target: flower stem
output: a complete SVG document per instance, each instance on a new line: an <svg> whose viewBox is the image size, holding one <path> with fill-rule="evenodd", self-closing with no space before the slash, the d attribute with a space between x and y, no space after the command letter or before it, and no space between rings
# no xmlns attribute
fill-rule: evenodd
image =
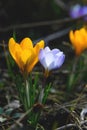
<svg viewBox="0 0 87 130"><path fill-rule="evenodd" d="M27 79L25 81L26 91L26 95L27 107L29 110L30 106L30 95L29 90L30 92L29 88L29 86L30 88L29 83Z"/></svg>

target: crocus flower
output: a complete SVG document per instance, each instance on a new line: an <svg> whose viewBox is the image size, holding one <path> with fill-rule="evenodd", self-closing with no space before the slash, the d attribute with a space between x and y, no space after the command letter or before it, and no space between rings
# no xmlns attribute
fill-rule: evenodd
<svg viewBox="0 0 87 130"><path fill-rule="evenodd" d="M65 57L65 56L62 51L61 51L58 49L52 49L51 51L49 47L45 47L45 48L40 50L39 55L39 60L42 65L45 69L45 76L48 77L49 76L49 72L54 69L60 68L64 61Z"/></svg>
<svg viewBox="0 0 87 130"><path fill-rule="evenodd" d="M82 6L78 4L75 5L70 8L70 15L72 18L76 18L86 15L87 15L87 6L85 5L86 6ZM85 16L84 19L85 20L87 20L87 16Z"/></svg>
<svg viewBox="0 0 87 130"><path fill-rule="evenodd" d="M11 55L19 67L22 72L23 73L27 73L27 74L32 71L33 68L38 61L38 56L40 49L44 48L44 41L42 40L39 42L33 47L33 44L30 38L24 38L20 43L19 45L13 38L10 38L8 46L9 46L9 51Z"/></svg>
<svg viewBox="0 0 87 130"><path fill-rule="evenodd" d="M72 18L76 18L82 16L80 14L81 6L79 4L72 6L70 9L70 15Z"/></svg>
<svg viewBox="0 0 87 130"><path fill-rule="evenodd" d="M73 46L75 50L77 56L79 56L87 47L87 32L86 28L82 27L84 28L79 29L81 30L76 30L75 32L71 30L69 34L70 39Z"/></svg>

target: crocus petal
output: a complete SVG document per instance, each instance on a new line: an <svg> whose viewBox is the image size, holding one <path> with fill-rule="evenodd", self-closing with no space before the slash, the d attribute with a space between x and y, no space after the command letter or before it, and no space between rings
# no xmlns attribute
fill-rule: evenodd
<svg viewBox="0 0 87 130"><path fill-rule="evenodd" d="M27 61L26 65L26 69L28 73L32 71L33 68L37 62L38 61L37 58L36 54L33 53L35 52L33 52Z"/></svg>
<svg viewBox="0 0 87 130"><path fill-rule="evenodd" d="M58 68L60 68L64 62L65 58L65 54L64 56L63 52L59 52L56 57L55 64L55 69Z"/></svg>
<svg viewBox="0 0 87 130"><path fill-rule="evenodd" d="M33 50L29 49L31 50L23 50L20 56L21 58L21 62L22 60L23 64L26 64L27 60L29 60L29 59L32 55L33 54Z"/></svg>
<svg viewBox="0 0 87 130"><path fill-rule="evenodd" d="M42 39L41 41L37 43L33 49L33 54L32 52L33 56L32 54L30 62L28 59L27 65L27 69L28 73L30 72L38 61L39 60L38 57L40 49L44 48L44 41Z"/></svg>
<svg viewBox="0 0 87 130"><path fill-rule="evenodd" d="M87 13L87 6L83 6L82 11L83 15L86 15Z"/></svg>
<svg viewBox="0 0 87 130"><path fill-rule="evenodd" d="M74 34L72 29L69 34L70 39L72 43L73 45L74 43Z"/></svg>
<svg viewBox="0 0 87 130"><path fill-rule="evenodd" d="M35 64L39 59L38 58L38 57L40 49L44 48L44 41L42 40L36 44L34 48L34 52L37 56L34 61Z"/></svg>
<svg viewBox="0 0 87 130"><path fill-rule="evenodd" d="M54 61L54 57L52 53L50 52L46 54L45 61L46 65L46 69L51 70L52 68L53 63Z"/></svg>
<svg viewBox="0 0 87 130"><path fill-rule="evenodd" d="M25 38L21 41L20 45L23 50L26 49L28 49L33 48L33 44L30 38Z"/></svg>
<svg viewBox="0 0 87 130"><path fill-rule="evenodd" d="M47 46L47 48L46 46L44 50L46 54L47 53L50 51L51 51L49 47Z"/></svg>
<svg viewBox="0 0 87 130"><path fill-rule="evenodd" d="M62 52L58 49L53 49L51 52L55 55L59 53L60 52Z"/></svg>
<svg viewBox="0 0 87 130"><path fill-rule="evenodd" d="M76 32L70 31L70 39L73 46L76 52L76 55L79 55L80 54L82 49L81 48L81 40L82 42L79 30L74 31ZM79 47L78 45L79 43Z"/></svg>
<svg viewBox="0 0 87 130"><path fill-rule="evenodd" d="M36 54L39 54L40 49L44 48L44 41L42 40L36 44L34 48Z"/></svg>
<svg viewBox="0 0 87 130"><path fill-rule="evenodd" d="M22 52L20 45L18 43L17 44L13 38L10 38L9 43L8 47L9 45L9 51L11 54L14 60L15 60L19 67L21 67L20 60L19 62L20 56L19 54L23 53Z"/></svg>
<svg viewBox="0 0 87 130"><path fill-rule="evenodd" d="M43 66L44 68L50 70L51 66L52 63L53 65L54 58L53 54L50 52L49 51L46 55L44 50L40 50L39 57L40 62Z"/></svg>
<svg viewBox="0 0 87 130"><path fill-rule="evenodd" d="M57 53L57 55L55 55L55 59L51 67L51 69L56 69L61 67L64 62L65 58L65 54L64 56L63 52L59 51L61 52Z"/></svg>
<svg viewBox="0 0 87 130"><path fill-rule="evenodd" d="M39 56L39 58L40 62L43 66L46 70L47 69L47 65L45 59L46 58L41 58L41 60Z"/></svg>
<svg viewBox="0 0 87 130"><path fill-rule="evenodd" d="M79 32L80 32L80 36L82 37L82 41L80 42L84 41L87 42L87 37L86 39L87 35L87 30L85 28L81 28ZM86 45L86 44L85 43L85 45Z"/></svg>
<svg viewBox="0 0 87 130"><path fill-rule="evenodd" d="M16 44L14 39L12 38L10 38L9 43L8 47L9 45L9 50L14 59L16 60L15 51L14 47L15 48L18 48L15 46L19 46L17 47L20 48L20 46Z"/></svg>
<svg viewBox="0 0 87 130"><path fill-rule="evenodd" d="M56 69L55 66L55 62L53 61L49 64L48 69L48 71L50 71L54 69Z"/></svg>
<svg viewBox="0 0 87 130"><path fill-rule="evenodd" d="M82 16L87 15L87 6L81 6L81 8L79 12L80 16ZM87 16L86 16L82 18L84 19L83 20L87 21Z"/></svg>
<svg viewBox="0 0 87 130"><path fill-rule="evenodd" d="M81 8L82 7L78 4L76 5L72 7L71 7L70 11L70 15L72 18L76 18L81 16L80 12Z"/></svg>
<svg viewBox="0 0 87 130"><path fill-rule="evenodd" d="M42 65L43 63L42 64L43 60L43 59L45 56L45 51L42 49L40 49L38 59L39 57L39 59L41 63Z"/></svg>
<svg viewBox="0 0 87 130"><path fill-rule="evenodd" d="M31 60L30 61L28 60L27 64L28 68L27 66L27 71L30 72L38 61L39 60L38 57L40 49L44 48L44 41L42 39L40 42L36 44L33 51L34 51L32 57L31 55Z"/></svg>

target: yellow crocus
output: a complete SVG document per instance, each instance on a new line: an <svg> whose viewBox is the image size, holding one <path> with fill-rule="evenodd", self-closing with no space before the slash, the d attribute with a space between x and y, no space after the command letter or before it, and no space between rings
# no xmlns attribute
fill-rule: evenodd
<svg viewBox="0 0 87 130"><path fill-rule="evenodd" d="M9 41L8 45L9 49L9 51L11 55L19 67L22 72L23 73L27 74L32 71L33 68L38 61L38 57L40 49L44 48L44 41L42 40L39 42L34 46L33 45L33 44L30 38L24 38L20 43L20 44L15 41L14 38L10 38Z"/></svg>
<svg viewBox="0 0 87 130"><path fill-rule="evenodd" d="M79 56L87 47L87 32L86 28L82 27L84 28L82 28L79 30L73 31L71 30L69 34L70 39L73 46L75 50L77 56Z"/></svg>

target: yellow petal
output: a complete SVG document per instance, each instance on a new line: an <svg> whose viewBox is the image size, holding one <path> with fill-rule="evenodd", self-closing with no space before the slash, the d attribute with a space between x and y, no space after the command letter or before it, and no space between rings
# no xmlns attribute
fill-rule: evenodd
<svg viewBox="0 0 87 130"><path fill-rule="evenodd" d="M34 54L33 53L27 62L26 67L28 73L31 72L37 62L36 58L38 57Z"/></svg>
<svg viewBox="0 0 87 130"><path fill-rule="evenodd" d="M44 41L42 40L36 44L34 48L34 52L29 63L28 64L28 68L27 66L28 72L32 71L33 68L38 61L38 57L40 49L44 48Z"/></svg>
<svg viewBox="0 0 87 130"><path fill-rule="evenodd" d="M36 44L34 48L35 53L38 55L41 48L42 50L44 47L44 41L42 40Z"/></svg>
<svg viewBox="0 0 87 130"><path fill-rule="evenodd" d="M18 65L20 67L21 67L20 60L19 62L20 56L20 55L22 52L22 51L19 44L15 42L16 41L12 38L10 38L8 46L9 46L9 51L11 55Z"/></svg>
<svg viewBox="0 0 87 130"><path fill-rule="evenodd" d="M74 35L72 29L69 34L70 39L72 44L74 44Z"/></svg>
<svg viewBox="0 0 87 130"><path fill-rule="evenodd" d="M82 35L81 35L79 30L76 30L74 33L74 44L76 48L77 48L81 47L81 43L83 46L83 39Z"/></svg>
<svg viewBox="0 0 87 130"><path fill-rule="evenodd" d="M85 28L81 28L79 31L82 35L86 33L87 32Z"/></svg>
<svg viewBox="0 0 87 130"><path fill-rule="evenodd" d="M71 30L69 34L70 39L72 44L75 50L77 48L78 44L76 44L76 41L74 32Z"/></svg>
<svg viewBox="0 0 87 130"><path fill-rule="evenodd" d="M23 62L24 66L27 62L27 60L29 60L32 55L33 51L34 50L29 49L31 50L23 50L20 57L22 62Z"/></svg>
<svg viewBox="0 0 87 130"><path fill-rule="evenodd" d="M33 48L33 44L30 38L25 38L21 41L20 45L23 50L26 49L28 49Z"/></svg>
<svg viewBox="0 0 87 130"><path fill-rule="evenodd" d="M76 50L76 54L79 55L87 48L87 33L85 29L83 28L75 32L75 38Z"/></svg>
<svg viewBox="0 0 87 130"><path fill-rule="evenodd" d="M42 40L36 44L34 48L35 53L37 56L35 60L36 63L38 61L38 57L40 49L43 49L44 47L44 41Z"/></svg>
<svg viewBox="0 0 87 130"><path fill-rule="evenodd" d="M9 51L14 59L15 60L16 60L15 53L15 49L14 49L16 44L15 40L12 38L10 38L8 46L9 46Z"/></svg>
<svg viewBox="0 0 87 130"><path fill-rule="evenodd" d="M87 30L85 28L81 28L83 29L80 29L80 34L82 38L82 41L84 42L81 42L87 46Z"/></svg>

